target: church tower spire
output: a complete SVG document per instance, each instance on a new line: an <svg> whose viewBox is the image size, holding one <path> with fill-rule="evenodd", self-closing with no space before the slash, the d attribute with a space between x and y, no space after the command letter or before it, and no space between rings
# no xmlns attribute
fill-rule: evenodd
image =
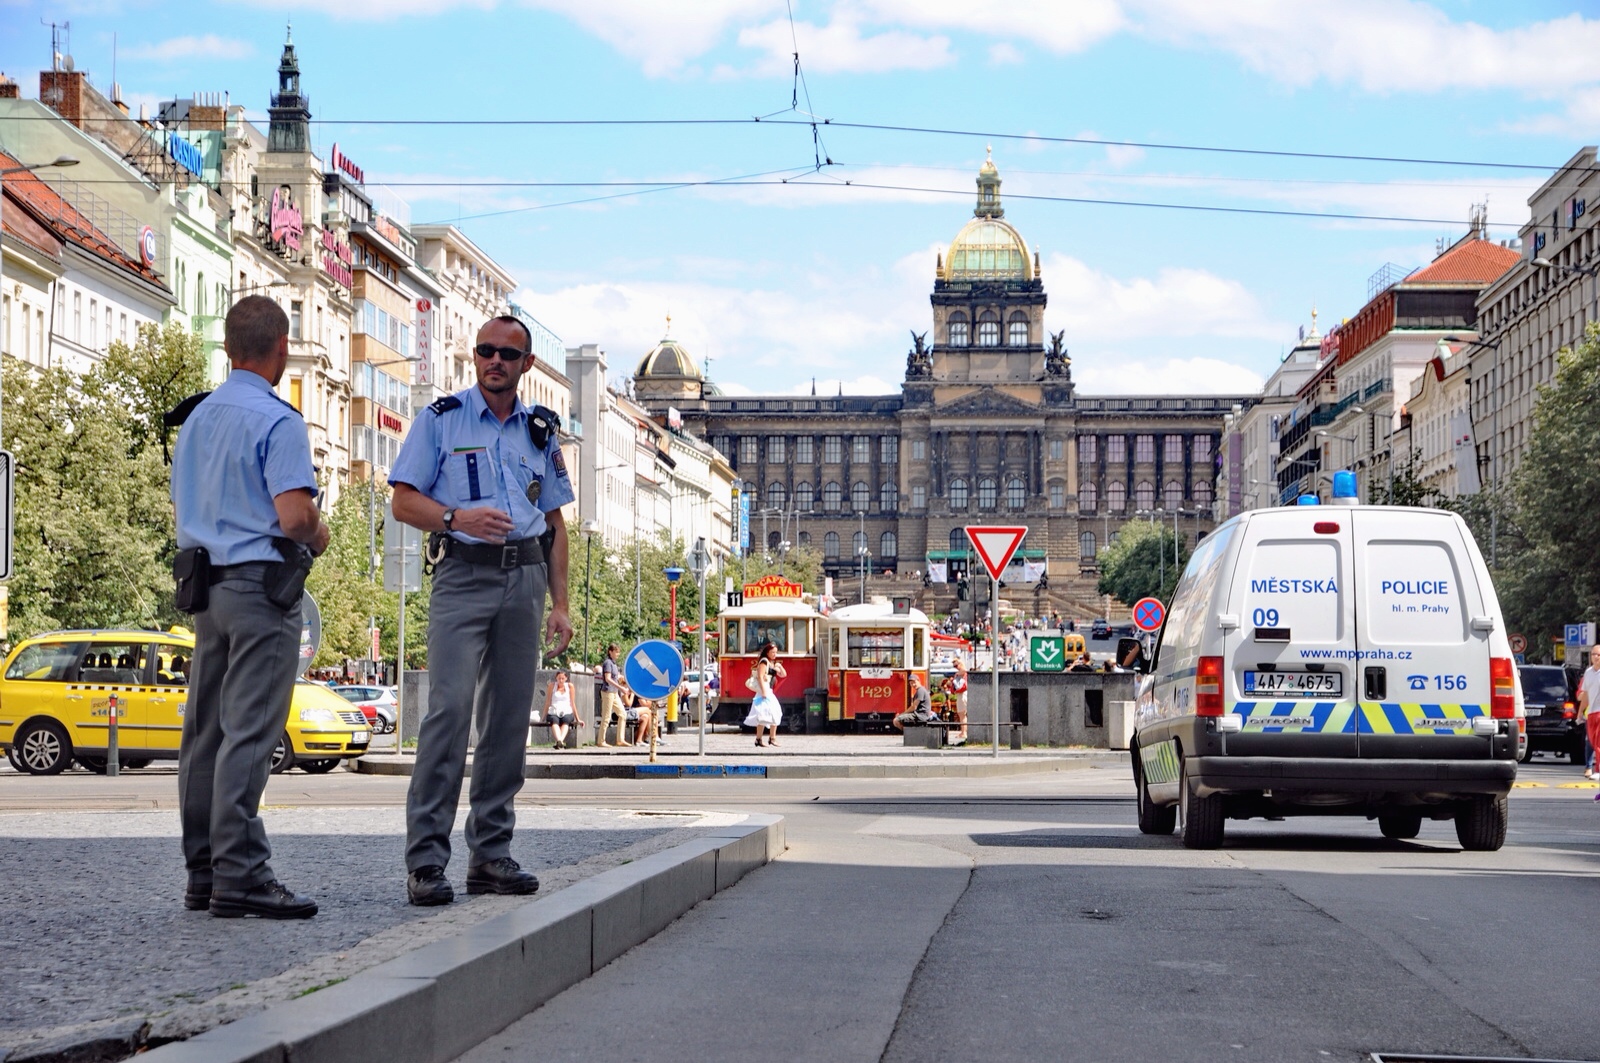
<svg viewBox="0 0 1600 1063"><path fill-rule="evenodd" d="M278 91L271 96L268 152L304 153L309 151L309 122L311 115L308 98L300 92L300 73L290 27L278 69Z"/></svg>

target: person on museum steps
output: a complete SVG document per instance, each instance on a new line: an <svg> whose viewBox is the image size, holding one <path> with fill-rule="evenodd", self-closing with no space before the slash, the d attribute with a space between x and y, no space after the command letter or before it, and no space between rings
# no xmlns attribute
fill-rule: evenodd
<svg viewBox="0 0 1600 1063"><path fill-rule="evenodd" d="M568 616L567 538L560 508L575 499L558 440L556 414L542 407L527 408L517 397L518 380L533 366L532 332L514 316L492 318L479 331L474 349L477 385L421 409L390 473L395 518L430 533L428 557L435 560L428 635L429 709L421 724L415 769L407 792L407 898L418 906L449 904L455 893L445 873L473 719L478 725L465 834L468 853L467 893L532 894L539 882L510 856L515 797L523 785L528 718L541 658L541 625L550 657L563 652L574 633ZM547 588L552 603L543 617Z"/></svg>

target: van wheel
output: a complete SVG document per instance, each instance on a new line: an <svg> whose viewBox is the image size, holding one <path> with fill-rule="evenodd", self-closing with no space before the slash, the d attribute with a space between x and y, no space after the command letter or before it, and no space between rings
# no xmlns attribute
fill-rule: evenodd
<svg viewBox="0 0 1600 1063"><path fill-rule="evenodd" d="M1397 840L1407 840L1416 838L1420 832L1422 821L1421 812L1396 812L1394 813L1383 813L1378 816L1378 821L1382 835L1386 838Z"/></svg>
<svg viewBox="0 0 1600 1063"><path fill-rule="evenodd" d="M324 774L332 771L340 762L340 758L321 758L300 761L298 766L310 774Z"/></svg>
<svg viewBox="0 0 1600 1063"><path fill-rule="evenodd" d="M296 765L296 759L288 736L285 732L280 737L271 755L270 770L271 774L280 774L287 771Z"/></svg>
<svg viewBox="0 0 1600 1063"><path fill-rule="evenodd" d="M1179 810L1183 844L1189 849L1212 849L1220 847L1223 839L1225 822L1222 795L1202 797L1193 795L1185 766L1180 773L1180 795Z"/></svg>
<svg viewBox="0 0 1600 1063"><path fill-rule="evenodd" d="M1504 795L1473 795L1466 800L1456 814L1455 825L1458 840L1465 851L1498 851L1503 845L1506 837L1508 818L1508 798Z"/></svg>
<svg viewBox="0 0 1600 1063"><path fill-rule="evenodd" d="M76 760L77 764L85 770L97 774L104 775L108 773L108 758L104 757L78 756Z"/></svg>
<svg viewBox="0 0 1600 1063"><path fill-rule="evenodd" d="M1132 753L1138 815L1138 824L1141 832L1150 835L1170 835L1176 826L1177 812L1176 806L1159 806L1150 800L1146 787L1138 751L1136 748Z"/></svg>

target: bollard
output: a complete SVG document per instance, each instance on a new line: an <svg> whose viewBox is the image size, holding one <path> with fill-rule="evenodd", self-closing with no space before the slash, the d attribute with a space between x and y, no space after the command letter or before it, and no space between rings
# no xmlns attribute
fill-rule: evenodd
<svg viewBox="0 0 1600 1063"><path fill-rule="evenodd" d="M120 775L118 716L118 701L117 696L113 691L108 698L108 742L106 758L106 775L114 777Z"/></svg>

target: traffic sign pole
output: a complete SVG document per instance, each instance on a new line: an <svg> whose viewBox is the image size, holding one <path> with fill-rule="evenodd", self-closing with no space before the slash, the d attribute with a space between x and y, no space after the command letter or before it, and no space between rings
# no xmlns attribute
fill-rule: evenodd
<svg viewBox="0 0 1600 1063"><path fill-rule="evenodd" d="M999 616L998 607L999 581L998 576L992 574L991 615L991 629L990 633L993 710L993 741L992 754L995 759L1000 756L999 730L999 703L998 630Z"/></svg>

